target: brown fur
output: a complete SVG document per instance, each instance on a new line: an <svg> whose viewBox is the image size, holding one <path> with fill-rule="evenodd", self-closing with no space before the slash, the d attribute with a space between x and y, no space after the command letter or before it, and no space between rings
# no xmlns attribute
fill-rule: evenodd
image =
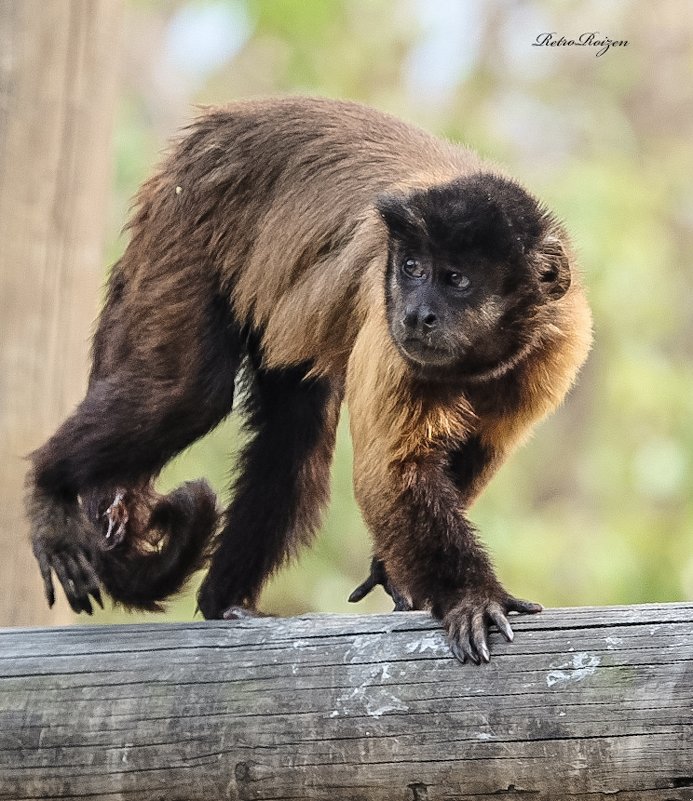
<svg viewBox="0 0 693 801"><path fill-rule="evenodd" d="M51 533L51 520L72 519L68 527L102 577L101 560L118 559L117 548L98 559L100 520L76 509L77 497L92 494L108 506L110 487L143 488L122 551L158 571L148 517L162 500L149 492L150 480L171 456L215 425L231 408L234 376L242 362L250 376L249 415L255 436L245 454L245 470L215 547L211 571L200 593L200 606L207 616L217 617L231 603L253 603L265 578L314 530L324 501L339 406L345 386L354 442L356 495L375 540L375 549L394 585L413 602L446 617L469 592L501 598L498 582L464 515L498 466L527 435L535 423L562 402L590 345L590 317L574 266L569 291L537 312L536 336L512 368L478 381L427 381L403 360L388 330L385 291L389 234L374 201L384 192L404 195L469 176L502 173L467 149L437 139L388 115L351 103L305 98L287 98L237 103L207 111L186 130L155 174L139 191L126 252L111 274L107 301L96 332L90 391L81 408L34 457L29 508L34 520L34 541L44 572L66 542ZM289 498L273 533L247 531L257 524L251 510L263 490L271 504L275 486ZM463 464L474 442L475 466L459 485L450 473L453 456ZM209 545L212 530L198 536L198 553L174 580L177 589ZM128 601L134 593L114 584L111 593ZM156 519L167 543L174 524ZM555 235L568 251L565 234L557 227ZM269 437L287 437L280 448ZM450 632L459 624L447 617ZM273 400L279 390L288 401Z"/></svg>

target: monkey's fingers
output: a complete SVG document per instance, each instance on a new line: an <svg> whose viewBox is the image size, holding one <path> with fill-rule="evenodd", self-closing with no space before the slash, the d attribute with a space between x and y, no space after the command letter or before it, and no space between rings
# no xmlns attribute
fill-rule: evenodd
<svg viewBox="0 0 693 801"><path fill-rule="evenodd" d="M398 612L404 612L413 611L414 607L407 597L401 594L396 590L391 587L388 591L395 603L393 611Z"/></svg>
<svg viewBox="0 0 693 801"><path fill-rule="evenodd" d="M83 572L74 553L68 552L63 555L63 563L68 572L75 591L75 594L79 600L84 610L91 614L92 610L91 604L87 593L85 593Z"/></svg>
<svg viewBox="0 0 693 801"><path fill-rule="evenodd" d="M477 653L482 661L488 663L490 660L490 654L487 641L487 624L485 618L485 612L481 609L477 609L473 614L471 619L472 643Z"/></svg>
<svg viewBox="0 0 693 801"><path fill-rule="evenodd" d="M100 591L100 584L98 576L93 566L82 551L78 549L76 558L80 569L83 583L87 593L92 596L102 610L104 607Z"/></svg>
<svg viewBox="0 0 693 801"><path fill-rule="evenodd" d="M456 659L463 664L468 660L476 664L480 664L480 658L472 643L470 621L468 615L464 615L449 622L446 626L451 650Z"/></svg>
<svg viewBox="0 0 693 801"><path fill-rule="evenodd" d="M125 504L125 490L117 490L113 501L106 511L103 516L107 522L107 529L105 533L105 538L108 542L108 550L115 548L124 541L129 515L128 510Z"/></svg>
<svg viewBox="0 0 693 801"><path fill-rule="evenodd" d="M39 566L44 586L44 590L48 605L52 608L55 602L55 592L53 583L49 557L43 549L35 548L34 553L37 559Z"/></svg>
<svg viewBox="0 0 693 801"><path fill-rule="evenodd" d="M373 574L370 574L368 578L357 587L353 591L348 598L348 602L353 603L359 602L364 598L380 583L374 579Z"/></svg>
<svg viewBox="0 0 693 801"><path fill-rule="evenodd" d="M542 611L543 607L539 604L515 598L511 596L507 596L502 604L494 601L490 603L487 610L487 614L490 619L504 636L508 642L512 642L515 637L510 624L506 615L510 612L525 613L535 614Z"/></svg>
<svg viewBox="0 0 693 801"><path fill-rule="evenodd" d="M477 656L472 654L468 638L467 639L467 645L460 641L456 640L450 640L450 647L453 655L461 664L465 664L468 658L476 664L480 664Z"/></svg>
<svg viewBox="0 0 693 801"><path fill-rule="evenodd" d="M453 655L462 662L469 660L477 664L490 661L490 651L488 643L488 625L493 622L508 642L513 642L514 635L507 616L510 611L533 613L541 611L542 607L538 604L513 598L501 592L491 592L487 595L480 592L478 596L468 592L457 605L451 608L444 618L444 622Z"/></svg>
<svg viewBox="0 0 693 801"><path fill-rule="evenodd" d="M514 634L507 618L500 604L495 602L489 605L488 612L489 617L506 639L508 642L512 642L514 638Z"/></svg>
<svg viewBox="0 0 693 801"><path fill-rule="evenodd" d="M72 609L77 613L84 611L91 615L92 613L92 608L87 596L81 592L80 584L78 575L74 575L74 565L69 555L62 554L54 554L50 559L50 563L63 588L68 601Z"/></svg>
<svg viewBox="0 0 693 801"><path fill-rule="evenodd" d="M352 603L358 602L368 595L375 587L381 585L390 594L387 577L383 562L374 556L371 561L370 572L368 576L350 595L348 601Z"/></svg>
<svg viewBox="0 0 693 801"><path fill-rule="evenodd" d="M349 603L355 604L364 599L372 589L380 585L391 597L392 595L388 586L387 575L385 571L385 566L382 561L374 556L371 560L371 570L366 580L362 582L349 596Z"/></svg>
<svg viewBox="0 0 693 801"><path fill-rule="evenodd" d="M543 611L543 606L540 604L508 596L505 601L505 606L506 612L512 612L535 614Z"/></svg>
<svg viewBox="0 0 693 801"><path fill-rule="evenodd" d="M408 598L397 590L390 582L383 561L374 557L372 560L370 573L366 580L359 585L351 594L348 599L349 602L354 603L359 601L366 597L375 587L382 586L385 591L392 599L394 603L394 607L393 611L411 611L414 607Z"/></svg>

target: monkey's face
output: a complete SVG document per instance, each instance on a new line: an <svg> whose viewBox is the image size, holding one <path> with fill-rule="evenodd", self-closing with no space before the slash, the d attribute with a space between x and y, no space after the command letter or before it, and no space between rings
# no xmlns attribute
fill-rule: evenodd
<svg viewBox="0 0 693 801"><path fill-rule="evenodd" d="M541 306L562 296L570 284L569 264L558 239L547 232L554 223L528 194L511 182L491 175L479 175L404 197L379 198L378 209L389 228L389 257L386 285L387 310L390 333L402 356L413 368L428 377L482 379L502 374L526 354L537 339L537 311Z"/></svg>
<svg viewBox="0 0 693 801"><path fill-rule="evenodd" d="M510 355L517 343L524 338L518 315L512 313L516 294L507 290L507 277L502 265L493 263L478 254L467 254L459 259L453 260L398 243L393 249L388 284L388 310L390 333L401 352L414 366L447 368L469 374L491 369Z"/></svg>

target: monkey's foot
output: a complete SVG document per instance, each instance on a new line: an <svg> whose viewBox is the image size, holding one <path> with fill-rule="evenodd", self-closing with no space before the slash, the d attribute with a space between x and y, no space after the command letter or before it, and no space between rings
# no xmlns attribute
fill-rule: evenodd
<svg viewBox="0 0 693 801"><path fill-rule="evenodd" d="M395 603L394 611L411 611L413 607L409 600L399 592L390 582L383 562L374 557L371 563L370 575L349 595L348 601L352 603L358 602L368 595L376 586L381 585Z"/></svg>
<svg viewBox="0 0 693 801"><path fill-rule="evenodd" d="M233 582L229 582L223 575L217 577L211 570L203 580L197 594L197 609L206 620L236 620L269 616L255 609L252 598L228 591Z"/></svg>
<svg viewBox="0 0 693 801"><path fill-rule="evenodd" d="M125 490L117 490L113 501L105 512L103 516L107 521L108 525L105 534L105 538L108 544L106 549L111 550L123 542L125 535L126 528L129 518L129 514L125 502Z"/></svg>
<svg viewBox="0 0 693 801"><path fill-rule="evenodd" d="M506 614L511 612L535 614L542 611L543 607L539 604L515 598L507 594L499 587L497 591L489 593L487 589L467 592L443 617L443 623L446 630L453 655L462 663L469 660L477 664L491 660L487 639L489 623L494 623L509 643L513 641L514 635Z"/></svg>

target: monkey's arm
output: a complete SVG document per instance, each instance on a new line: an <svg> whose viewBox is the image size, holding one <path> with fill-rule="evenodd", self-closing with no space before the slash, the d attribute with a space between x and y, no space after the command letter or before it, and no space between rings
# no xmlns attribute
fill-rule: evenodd
<svg viewBox="0 0 693 801"><path fill-rule="evenodd" d="M354 480L356 496L375 542L374 557L383 564L385 581L416 608L428 608L444 622L454 654L463 661L468 658L476 662L488 660L487 627L493 621L509 640L513 635L507 616L509 612L538 612L541 606L514 598L500 585L490 561L466 515L466 509L503 457L497 452L485 447L475 433L480 422L465 399L411 383L397 353L391 347L376 319L365 322L351 355L346 385L354 447Z"/></svg>
<svg viewBox="0 0 693 801"><path fill-rule="evenodd" d="M515 598L504 589L497 578L489 558L465 515L459 492L446 467L441 453L424 460L407 462L392 470L387 486L372 487L370 493L362 487L361 498L365 508L380 506L368 514L376 543L376 556L383 561L388 579L400 592L408 596L415 608L429 608L445 625L453 652L460 660L489 661L487 630L489 623L495 623L509 641L513 636L507 617L509 612L539 612L542 606Z"/></svg>
<svg viewBox="0 0 693 801"><path fill-rule="evenodd" d="M486 443L477 435L473 435L467 441L453 449L449 456L449 474L460 493L464 504L467 509L484 487L501 461L500 454ZM376 587L380 585L395 603L394 611L410 611L414 608L410 600L404 597L391 582L382 560L373 558L369 575L352 593L348 599L351 603L360 601Z"/></svg>

